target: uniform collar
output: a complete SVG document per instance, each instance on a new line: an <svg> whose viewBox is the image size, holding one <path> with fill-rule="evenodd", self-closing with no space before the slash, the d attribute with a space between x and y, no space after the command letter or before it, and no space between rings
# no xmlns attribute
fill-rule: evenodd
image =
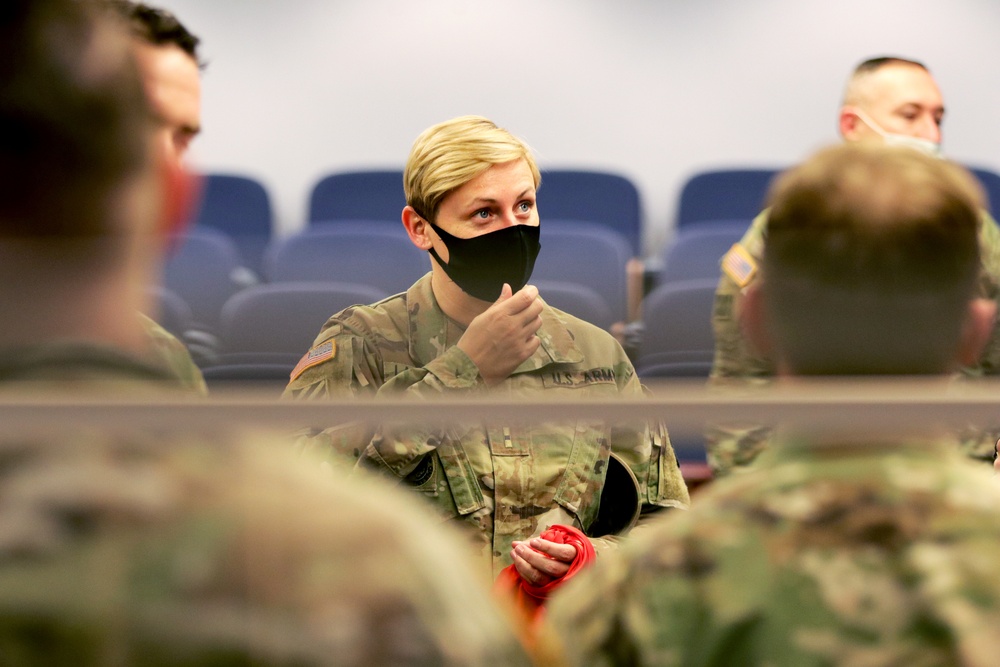
<svg viewBox="0 0 1000 667"><path fill-rule="evenodd" d="M439 356L456 343L464 331L463 327L446 316L439 306L431 288L431 274L429 273L412 285L407 292L409 355L417 365L423 366ZM540 369L550 364L581 363L584 358L564 320L559 313L546 304L541 313L542 325L538 333L541 344L536 352L519 366L513 373L529 372Z"/></svg>

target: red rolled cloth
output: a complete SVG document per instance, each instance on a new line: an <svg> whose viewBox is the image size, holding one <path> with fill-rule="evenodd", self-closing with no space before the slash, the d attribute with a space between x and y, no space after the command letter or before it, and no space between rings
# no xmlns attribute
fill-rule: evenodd
<svg viewBox="0 0 1000 667"><path fill-rule="evenodd" d="M494 584L494 589L498 594L512 598L517 608L529 625L533 625L539 618L546 600L562 585L595 559L597 555L592 544L583 532L575 528L562 525L553 525L539 536L543 539L560 544L570 544L576 548L576 556L565 575L542 586L536 586L522 578L513 564L500 572Z"/></svg>

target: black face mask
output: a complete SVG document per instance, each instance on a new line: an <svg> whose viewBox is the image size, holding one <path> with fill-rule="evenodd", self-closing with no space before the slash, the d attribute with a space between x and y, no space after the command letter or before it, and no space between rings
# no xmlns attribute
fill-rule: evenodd
<svg viewBox="0 0 1000 667"><path fill-rule="evenodd" d="M539 235L539 226L517 224L468 239L453 236L431 222L431 226L438 234L449 251L449 262L445 263L432 246L429 251L452 280L467 294L484 301L494 301L499 297L504 283L509 284L513 292L520 290L529 280L540 248Z"/></svg>

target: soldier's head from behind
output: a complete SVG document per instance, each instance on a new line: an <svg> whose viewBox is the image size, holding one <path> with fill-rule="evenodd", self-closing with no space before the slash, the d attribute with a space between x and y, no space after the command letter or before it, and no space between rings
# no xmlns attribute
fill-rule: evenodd
<svg viewBox="0 0 1000 667"><path fill-rule="evenodd" d="M758 349L767 351L786 375L935 374L947 372L959 363L972 363L992 329L993 302L974 298L979 266L978 227L982 195L973 177L962 168L909 149L870 143L846 144L821 151L806 162L780 176L771 191L767 243L761 265L762 279L747 295L743 311L744 328Z"/></svg>
<svg viewBox="0 0 1000 667"><path fill-rule="evenodd" d="M528 282L538 250L538 210L536 204L536 191L541 182L540 172L526 143L486 118L475 116L462 116L430 127L419 136L412 147L404 172L404 190L407 201L401 219L415 245L431 254L435 276L441 276L440 281L451 281L466 294L481 301L493 301L499 296L502 285L507 282L515 292Z"/></svg>
<svg viewBox="0 0 1000 667"><path fill-rule="evenodd" d="M151 151L151 118L131 54L129 41L121 26L96 10L93 4L68 0L10 0L0 11L0 234L4 267L20 251L42 250L63 252L61 263L36 269L66 276L66 271L98 272L116 262L127 237L131 228L155 217L157 182Z"/></svg>
<svg viewBox="0 0 1000 667"><path fill-rule="evenodd" d="M185 156L193 140L201 131L201 97L199 41L171 12L129 0L110 0L112 5L128 24L134 38L135 55L159 128L160 137L168 149L168 154L179 160Z"/></svg>
<svg viewBox="0 0 1000 667"><path fill-rule="evenodd" d="M885 143L908 145L932 154L939 154L942 137L941 128L945 110L942 94L929 70L921 62L893 56L884 56L866 60L856 67L847 84L839 117L839 131L846 141L880 140Z"/></svg>

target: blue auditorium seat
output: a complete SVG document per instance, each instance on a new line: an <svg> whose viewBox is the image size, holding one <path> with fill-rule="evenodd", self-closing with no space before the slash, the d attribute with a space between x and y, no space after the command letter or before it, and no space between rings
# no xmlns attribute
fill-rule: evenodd
<svg viewBox="0 0 1000 667"><path fill-rule="evenodd" d="M642 215L640 195L634 183L624 176L612 172L565 169L544 169L542 173L541 189L537 192L540 217L543 225L549 220L562 219L578 220L596 223L611 228L626 239L632 257L642 257Z"/></svg>
<svg viewBox="0 0 1000 667"><path fill-rule="evenodd" d="M245 175L211 173L203 176L200 205L193 219L197 226L214 228L232 237L240 253L243 263L253 271L259 273L262 254L273 233L273 211L268 192L260 181Z"/></svg>
<svg viewBox="0 0 1000 667"><path fill-rule="evenodd" d="M763 210L770 182L781 170L769 168L750 169L723 169L700 172L689 178L682 188L679 198L676 226L678 231L696 222L731 219L752 219Z"/></svg>
<svg viewBox="0 0 1000 667"><path fill-rule="evenodd" d="M627 241L616 231L596 223L546 218L542 220L540 234L541 249L537 259L531 281L553 281L581 285L589 288L601 296L610 308L615 321L624 321L628 315L626 266L632 255Z"/></svg>
<svg viewBox="0 0 1000 667"><path fill-rule="evenodd" d="M264 273L268 282L312 281L346 282L370 285L390 294L404 291L431 269L428 254L412 244L401 224L352 221L346 221L307 229L292 236L274 241L265 254Z"/></svg>
<svg viewBox="0 0 1000 667"><path fill-rule="evenodd" d="M343 283L307 283L290 282L254 286L242 291L228 300L222 310L219 327L220 352L212 364L202 370L210 387L216 388L227 382L263 382L279 388L287 384L291 371L312 345L314 339L330 316L351 305L372 304L388 295L372 286Z"/></svg>
<svg viewBox="0 0 1000 667"><path fill-rule="evenodd" d="M403 170L382 169L334 173L322 177L311 189L308 214L309 223L345 220L379 220L400 224L401 212L406 204L403 186Z"/></svg>
<svg viewBox="0 0 1000 667"><path fill-rule="evenodd" d="M643 335L636 372L642 377L709 377L714 353L714 336L711 321L717 278L710 278L666 283L654 289L645 299L643 305Z"/></svg>
<svg viewBox="0 0 1000 667"><path fill-rule="evenodd" d="M210 228L199 228L195 227L177 239L173 252L169 254L164 269L163 285L178 294L191 308L194 328L214 333L223 304L235 293L255 283L257 278L241 263L241 257L232 239L223 232Z"/></svg>
<svg viewBox="0 0 1000 667"><path fill-rule="evenodd" d="M980 167L969 167L970 171L975 175L983 187L988 199L988 209L995 220L1000 210L1000 174L988 169Z"/></svg>
<svg viewBox="0 0 1000 667"><path fill-rule="evenodd" d="M615 321L611 308L601 296L591 288L586 286L568 282L541 280L530 281L539 289L539 294L546 303L551 306L597 326L607 331Z"/></svg>

